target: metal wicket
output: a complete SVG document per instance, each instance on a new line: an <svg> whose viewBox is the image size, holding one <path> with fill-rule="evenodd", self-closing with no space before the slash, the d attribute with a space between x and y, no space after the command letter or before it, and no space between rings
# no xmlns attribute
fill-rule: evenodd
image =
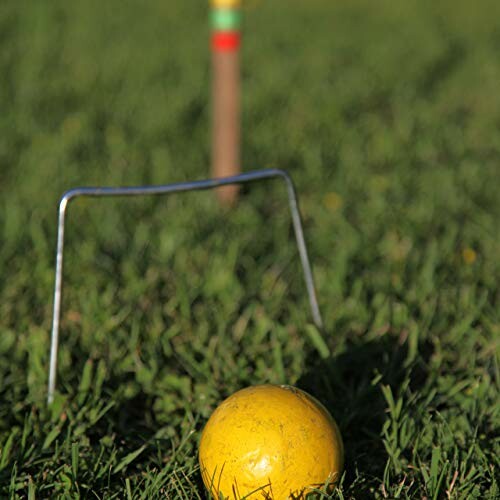
<svg viewBox="0 0 500 500"><path fill-rule="evenodd" d="M70 201L79 197L103 197L165 195L174 193L212 189L223 186L245 184L250 182L267 180L277 178L283 180L286 185L290 212L303 271L313 320L316 326L321 329L323 324L318 305L314 282L304 237L302 223L295 189L292 179L286 171L275 169L266 169L241 174L235 176L155 186L121 187L83 187L72 189L63 194L59 203L57 246L53 311L49 371L48 394L47 400L49 405L53 401L56 388L57 367L63 283L64 241L65 223L67 208Z"/></svg>

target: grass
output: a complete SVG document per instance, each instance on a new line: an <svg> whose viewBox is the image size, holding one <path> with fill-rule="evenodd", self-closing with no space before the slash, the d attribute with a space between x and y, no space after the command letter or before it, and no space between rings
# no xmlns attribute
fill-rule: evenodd
<svg viewBox="0 0 500 500"><path fill-rule="evenodd" d="M239 387L266 382L297 384L325 403L339 423L346 444L346 470L335 498L499 498L499 462L500 204L498 194L500 155L500 39L498 2L483 0L480 8L467 2L276 1L245 3L243 61L243 156L245 169L276 167L287 169L297 184L325 327L326 350L311 332L309 311L282 188L278 182L245 189L239 206L230 212L220 209L209 192L154 199L77 201L69 209L58 396L50 409L45 406L58 199L64 190L79 185L125 185L166 183L207 177L209 170L209 111L208 4L193 1L19 2L3 0L0 13L0 496L15 498L205 498L195 455L200 431L216 404Z"/></svg>

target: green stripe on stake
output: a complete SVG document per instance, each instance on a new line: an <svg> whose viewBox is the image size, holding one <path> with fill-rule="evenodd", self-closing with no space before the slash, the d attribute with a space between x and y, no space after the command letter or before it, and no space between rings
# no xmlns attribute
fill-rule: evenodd
<svg viewBox="0 0 500 500"><path fill-rule="evenodd" d="M226 8L227 9L213 9L211 12L211 21L213 29L222 31L237 30L240 28L241 20L241 14L239 10Z"/></svg>

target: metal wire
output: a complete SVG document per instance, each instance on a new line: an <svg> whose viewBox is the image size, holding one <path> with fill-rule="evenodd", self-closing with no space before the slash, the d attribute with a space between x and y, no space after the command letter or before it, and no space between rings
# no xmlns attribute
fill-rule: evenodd
<svg viewBox="0 0 500 500"><path fill-rule="evenodd" d="M279 169L265 169L241 174L236 176L221 178L154 186L124 187L83 187L72 189L64 193L59 202L58 228L53 311L50 357L48 391L47 404L52 403L56 387L57 363L61 312L64 252L64 238L66 213L69 202L78 197L104 197L158 195L211 189L230 184L242 184L266 179L281 178L286 184L290 211L308 295L313 320L316 326L321 329L323 324L318 305L314 282L304 237L302 225L295 188L292 180L287 172Z"/></svg>

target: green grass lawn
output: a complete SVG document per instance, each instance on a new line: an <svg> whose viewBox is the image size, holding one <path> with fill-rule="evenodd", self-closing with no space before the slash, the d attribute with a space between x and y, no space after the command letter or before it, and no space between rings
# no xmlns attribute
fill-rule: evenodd
<svg viewBox="0 0 500 500"><path fill-rule="evenodd" d="M74 201L69 210L58 393L51 408L45 405L52 305L58 199L66 189L80 185L160 184L209 177L210 80L208 44L208 2L189 0L0 1L0 498L205 498L196 458L200 430L219 401L241 387L267 382L295 384L321 399L337 420L346 444L346 471L333 498L491 499L500 497L499 385L500 293L500 2L448 1L247 0L244 11L243 80L243 163L246 170L268 167L286 168L297 184L330 355L316 342L282 184L275 182L247 187L234 210L221 210L210 192L151 199Z"/></svg>

